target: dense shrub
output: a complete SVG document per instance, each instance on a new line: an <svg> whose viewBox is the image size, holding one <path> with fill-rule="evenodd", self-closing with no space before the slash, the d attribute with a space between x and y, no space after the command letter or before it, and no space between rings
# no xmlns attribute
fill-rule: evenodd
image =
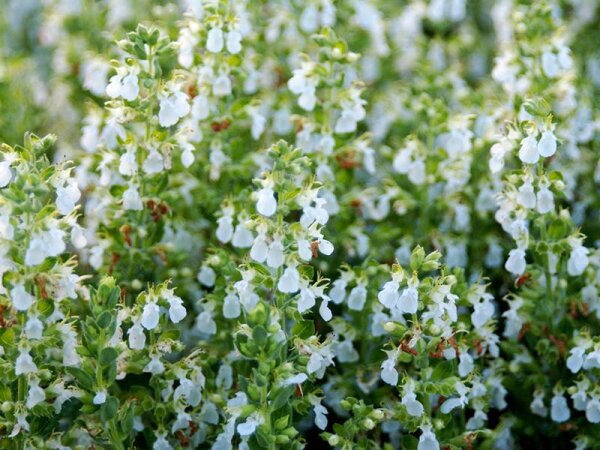
<svg viewBox="0 0 600 450"><path fill-rule="evenodd" d="M0 448L232 449L264 448L415 449L600 448L600 292L599 162L600 6L593 0L528 2L515 0L342 1L144 0L7 0L0 23L3 56L0 65L0 136L5 143L0 156Z"/></svg>

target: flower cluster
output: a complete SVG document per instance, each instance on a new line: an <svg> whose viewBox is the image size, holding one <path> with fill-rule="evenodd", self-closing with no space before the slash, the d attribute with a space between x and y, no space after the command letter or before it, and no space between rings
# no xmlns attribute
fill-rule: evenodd
<svg viewBox="0 0 600 450"><path fill-rule="evenodd" d="M0 22L0 142L0 231L0 446L9 448L296 449L306 448L367 449L406 448L420 450L538 447L596 449L600 419L600 260L599 195L600 9L594 0L479 0L340 1L153 0L8 0Z"/></svg>

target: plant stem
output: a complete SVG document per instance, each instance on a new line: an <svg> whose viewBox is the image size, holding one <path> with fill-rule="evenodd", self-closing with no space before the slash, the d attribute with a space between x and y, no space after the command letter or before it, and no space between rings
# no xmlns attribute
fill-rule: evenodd
<svg viewBox="0 0 600 450"><path fill-rule="evenodd" d="M109 420L109 431L111 438L111 443L116 450L125 450L122 440L118 431L115 423L114 418Z"/></svg>
<svg viewBox="0 0 600 450"><path fill-rule="evenodd" d="M550 311L551 325L552 329L554 324L554 319L558 312L558 304L557 299L554 295L552 289L552 276L550 270L550 253L547 249L543 257L543 263L545 282L546 297L548 302L549 302L550 308L548 308ZM542 239L547 245L547 229L545 220L541 229L541 235Z"/></svg>

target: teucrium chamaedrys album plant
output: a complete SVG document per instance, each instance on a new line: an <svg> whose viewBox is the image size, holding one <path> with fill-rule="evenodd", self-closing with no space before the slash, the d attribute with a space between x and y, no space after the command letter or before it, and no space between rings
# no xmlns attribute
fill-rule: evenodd
<svg viewBox="0 0 600 450"><path fill-rule="evenodd" d="M594 0L365 1L125 0L7 0L0 19L0 175L0 447L5 448L297 449L302 448L444 450L448 449L597 448L600 444L600 212L599 181L600 8Z"/></svg>

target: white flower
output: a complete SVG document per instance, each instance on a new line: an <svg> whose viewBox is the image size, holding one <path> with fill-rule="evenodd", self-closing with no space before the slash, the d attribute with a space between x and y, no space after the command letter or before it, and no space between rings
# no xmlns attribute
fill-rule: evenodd
<svg viewBox="0 0 600 450"><path fill-rule="evenodd" d="M583 368L586 370L596 368L600 368L600 351L599 349L595 349L587 355L583 365Z"/></svg>
<svg viewBox="0 0 600 450"><path fill-rule="evenodd" d="M199 94L193 99L192 104L192 116L196 119L200 121L206 119L210 114L210 105L208 97L205 95Z"/></svg>
<svg viewBox="0 0 600 450"><path fill-rule="evenodd" d="M540 188L537 194L537 211L541 214L545 214L554 210L554 198L552 192L548 188L548 186L544 184Z"/></svg>
<svg viewBox="0 0 600 450"><path fill-rule="evenodd" d="M536 204L536 197L533 186L531 181L527 181L519 188L518 193L518 198L517 196L519 202L523 207L531 209L535 208Z"/></svg>
<svg viewBox="0 0 600 450"><path fill-rule="evenodd" d="M122 80L124 74L117 74L111 77L107 86L106 87L106 94L111 98L117 98L121 96Z"/></svg>
<svg viewBox="0 0 600 450"><path fill-rule="evenodd" d="M269 217L273 215L276 211L277 207L277 201L275 198L273 189L269 187L265 187L257 192L257 197L256 208L258 212L264 216Z"/></svg>
<svg viewBox="0 0 600 450"><path fill-rule="evenodd" d="M344 300L346 296L346 289L348 282L345 278L341 278L334 281L331 288L329 292L329 298L336 304L341 304Z"/></svg>
<svg viewBox="0 0 600 450"><path fill-rule="evenodd" d="M217 97L221 97L226 96L231 94L232 90L232 86L230 78L226 72L222 72L214 81L213 86L213 94Z"/></svg>
<svg viewBox="0 0 600 450"><path fill-rule="evenodd" d="M233 225L233 218L229 215L224 215L217 220L217 224L218 224L216 232L217 237L220 242L225 243L229 242L232 238L234 230Z"/></svg>
<svg viewBox="0 0 600 450"><path fill-rule="evenodd" d="M324 198L314 198L314 206L310 206L310 204L305 205L303 208L303 214L300 220L301 225L306 229L309 229L311 225L315 222L321 225L325 225L329 219L329 214L326 208L327 204L327 200Z"/></svg>
<svg viewBox="0 0 600 450"><path fill-rule="evenodd" d="M301 384L307 380L308 376L304 373L299 373L297 374L292 376L288 378L287 378L280 383L283 385L288 385Z"/></svg>
<svg viewBox="0 0 600 450"><path fill-rule="evenodd" d="M232 30L227 33L226 44L227 51L232 54L236 54L240 52L242 48L241 44L242 34L237 30Z"/></svg>
<svg viewBox="0 0 600 450"><path fill-rule="evenodd" d="M162 363L160 359L160 355L153 355L150 360L144 368L143 371L147 373L150 373L154 375L157 375L161 374L165 371L165 367L163 363Z"/></svg>
<svg viewBox="0 0 600 450"><path fill-rule="evenodd" d="M2 161L1 163L0 161L0 188L3 188L7 186L10 182L12 178L12 172L10 166L10 162L6 161Z"/></svg>
<svg viewBox="0 0 600 450"><path fill-rule="evenodd" d="M294 293L299 290L299 286L300 274L295 266L288 266L284 271L278 282L277 288L280 292L285 293Z"/></svg>
<svg viewBox="0 0 600 450"><path fill-rule="evenodd" d="M525 272L526 268L525 251L522 249L518 248L510 251L509 256L505 264L505 269L511 273L520 276Z"/></svg>
<svg viewBox="0 0 600 450"><path fill-rule="evenodd" d="M408 175L408 177L411 182L416 185L421 185L425 182L426 178L426 166L424 160L420 159L416 159L411 163Z"/></svg>
<svg viewBox="0 0 600 450"><path fill-rule="evenodd" d="M131 72L128 73L126 68L121 68L117 70L117 74L111 77L105 91L109 97L114 98L121 97L129 101L134 101L137 97L139 93L138 78L137 76L138 68L131 68Z"/></svg>
<svg viewBox="0 0 600 450"><path fill-rule="evenodd" d="M143 161L142 168L146 174L150 175L162 172L164 169L164 159L161 153L160 153L155 149L151 149L148 154L147 158Z"/></svg>
<svg viewBox="0 0 600 450"><path fill-rule="evenodd" d="M156 302L151 301L151 302L145 304L143 310L141 319L141 323L144 328L151 330L157 327L159 322L160 314L160 309Z"/></svg>
<svg viewBox="0 0 600 450"><path fill-rule="evenodd" d="M300 17L300 22L299 20L300 28L306 33L312 33L316 31L319 24L319 12L316 5L309 3L303 11Z"/></svg>
<svg viewBox="0 0 600 450"><path fill-rule="evenodd" d="M348 307L353 310L358 311L362 311L364 307L366 300L367 295L367 291L364 285L359 284L352 289L348 297Z"/></svg>
<svg viewBox="0 0 600 450"><path fill-rule="evenodd" d="M21 283L17 283L11 290L11 297L12 303L15 309L19 311L24 311L28 310L33 303L35 298L30 294L26 291L24 285Z"/></svg>
<svg viewBox="0 0 600 450"><path fill-rule="evenodd" d="M133 176L137 171L137 167L136 154L135 149L129 149L121 155L119 162L119 174L126 176Z"/></svg>
<svg viewBox="0 0 600 450"><path fill-rule="evenodd" d="M569 370L573 373L577 373L581 368L584 362L585 348L577 346L570 350L570 355L567 359L566 364Z"/></svg>
<svg viewBox="0 0 600 450"><path fill-rule="evenodd" d="M585 412L587 420L591 423L596 424L600 423L600 396L595 395L588 401Z"/></svg>
<svg viewBox="0 0 600 450"><path fill-rule="evenodd" d="M247 248L252 246L254 239L252 232L246 227L244 223L240 222L236 227L232 239L232 245L237 248Z"/></svg>
<svg viewBox="0 0 600 450"><path fill-rule="evenodd" d="M268 266L275 269L283 265L285 256L283 244L280 239L276 238L269 246L268 249L266 261Z"/></svg>
<svg viewBox="0 0 600 450"><path fill-rule="evenodd" d="M169 309L169 314L170 320L174 323L178 323L185 318L187 313L186 309L183 304L183 300L179 297L171 294L166 298L170 306Z"/></svg>
<svg viewBox="0 0 600 450"><path fill-rule="evenodd" d="M181 144L183 148L183 151L181 155L181 160L182 164L185 168L189 168L193 163L195 160L194 151L194 146L188 143L189 144Z"/></svg>
<svg viewBox="0 0 600 450"><path fill-rule="evenodd" d="M84 231L82 227L75 223L72 228L70 237L72 245L77 249L83 249L87 244L87 239Z"/></svg>
<svg viewBox="0 0 600 450"><path fill-rule="evenodd" d="M171 446L166 438L165 434L157 434L157 437L153 445L153 450L173 450L173 447Z"/></svg>
<svg viewBox="0 0 600 450"><path fill-rule="evenodd" d="M216 333L217 329L216 323L213 318L213 313L212 309L206 309L196 317L195 325L197 329L203 333L208 335L212 335Z"/></svg>
<svg viewBox="0 0 600 450"><path fill-rule="evenodd" d="M322 430L325 430L328 422L327 417L328 412L326 408L320 404L315 404L313 409L315 416L314 422L317 427Z"/></svg>
<svg viewBox="0 0 600 450"><path fill-rule="evenodd" d="M307 364L307 371L310 375L311 374L315 372L321 368L321 363L323 359L323 357L317 352L313 352L315 353L312 353Z"/></svg>
<svg viewBox="0 0 600 450"><path fill-rule="evenodd" d="M530 405L530 408L533 413L542 417L546 417L548 410L544 403L544 391L536 391L534 394L534 398Z"/></svg>
<svg viewBox="0 0 600 450"><path fill-rule="evenodd" d="M258 234L255 239L250 251L250 257L254 260L261 263L265 261L268 255L269 247L267 243L264 235Z"/></svg>
<svg viewBox="0 0 600 450"><path fill-rule="evenodd" d="M464 349L459 356L459 363L458 367L460 377L465 377L473 371L474 365L474 361L472 356Z"/></svg>
<svg viewBox="0 0 600 450"><path fill-rule="evenodd" d="M308 240L301 238L300 237L297 241L298 253L299 257L304 261L308 261L312 259L312 253L311 244Z"/></svg>
<svg viewBox="0 0 600 450"><path fill-rule="evenodd" d="M27 420L27 412L19 412L15 414L16 422L8 438L13 438L19 434L23 430L29 433L30 426Z"/></svg>
<svg viewBox="0 0 600 450"><path fill-rule="evenodd" d="M395 156L392 165L393 168L397 173L406 174L409 172L412 159L412 152L413 152L412 148L406 148L399 151Z"/></svg>
<svg viewBox="0 0 600 450"><path fill-rule="evenodd" d="M381 378L384 382L393 386L397 386L399 377L399 374L395 367L395 361L397 354L393 352L388 355L388 359L384 360L381 366Z"/></svg>
<svg viewBox="0 0 600 450"><path fill-rule="evenodd" d="M343 109L340 116L337 120L333 131L337 134L341 134L348 133L356 131L357 125L357 120L354 111L350 109Z"/></svg>
<svg viewBox="0 0 600 450"><path fill-rule="evenodd" d="M254 140L258 140L264 131L267 122L267 118L261 114L256 110L252 114L253 120L252 122L251 133Z"/></svg>
<svg viewBox="0 0 600 450"><path fill-rule="evenodd" d="M571 414L565 397L561 394L555 394L551 401L551 417L553 421L559 423L565 422L570 419Z"/></svg>
<svg viewBox="0 0 600 450"><path fill-rule="evenodd" d="M466 426L466 430L476 430L484 428L486 422L488 418L487 414L481 409L476 409L473 416L467 421Z"/></svg>
<svg viewBox="0 0 600 450"><path fill-rule="evenodd" d="M480 328L485 325L486 322L491 319L494 313L495 309L493 303L489 300L491 300L491 296L486 295L482 302L475 303L473 313L471 314L471 318L474 328Z"/></svg>
<svg viewBox="0 0 600 450"><path fill-rule="evenodd" d="M580 381L576 382L576 391L571 394L571 400L572 398L574 408L579 411L585 411L588 401L587 391L590 386L590 381L586 378L584 378Z"/></svg>
<svg viewBox="0 0 600 450"><path fill-rule="evenodd" d="M123 208L126 210L132 210L139 211L143 209L143 205L141 197L139 193L136 185L130 184L127 190L123 191Z"/></svg>
<svg viewBox="0 0 600 450"><path fill-rule="evenodd" d="M237 431L240 436L249 436L253 434L258 426L264 421L260 415L256 412L248 417L245 422L238 424Z"/></svg>
<svg viewBox="0 0 600 450"><path fill-rule="evenodd" d="M557 56L553 53L547 49L542 55L542 60L541 60L543 72L550 78L554 78L558 75L560 71L560 67L559 62Z"/></svg>
<svg viewBox="0 0 600 450"><path fill-rule="evenodd" d="M36 377L32 377L29 381L29 388L26 406L29 409L31 409L38 404L45 400L45 391L39 385L39 379Z"/></svg>
<svg viewBox="0 0 600 450"><path fill-rule="evenodd" d="M489 168L492 173L497 173L501 171L504 167L504 160L505 156L511 149L507 143L503 142L500 142L493 145L490 150L492 156L489 161Z"/></svg>
<svg viewBox="0 0 600 450"><path fill-rule="evenodd" d="M207 287L211 287L214 286L216 278L216 273L211 267L203 265L198 273L197 278L200 283Z"/></svg>
<svg viewBox="0 0 600 450"><path fill-rule="evenodd" d="M222 29L218 27L215 27L210 29L208 33L207 38L206 46L207 50L213 53L219 53L223 49L224 43L223 33Z"/></svg>
<svg viewBox="0 0 600 450"><path fill-rule="evenodd" d="M238 296L234 293L228 293L224 300L223 309L223 316L228 319L231 319L239 317L241 312L240 302Z"/></svg>
<svg viewBox="0 0 600 450"><path fill-rule="evenodd" d="M173 423L171 428L171 432L174 433L178 431L179 430L188 429L192 420L192 419L191 415L185 412L178 412L176 420Z"/></svg>
<svg viewBox="0 0 600 450"><path fill-rule="evenodd" d="M35 266L40 264L48 257L58 256L60 254L64 251L66 247L63 240L65 232L57 228L52 228L40 234L32 236L25 257L25 264L29 266Z"/></svg>
<svg viewBox="0 0 600 450"><path fill-rule="evenodd" d="M348 362L355 362L359 359L359 355L354 347L351 339L345 339L335 344L334 345L335 353L338 360L343 363Z"/></svg>
<svg viewBox="0 0 600 450"><path fill-rule="evenodd" d="M304 67L293 71L293 75L288 82L288 87L292 93L299 95L298 102L299 106L306 111L312 111L316 104L316 85L318 80L314 78L310 78L306 76L312 68L309 64Z"/></svg>
<svg viewBox="0 0 600 450"><path fill-rule="evenodd" d="M70 213L75 207L76 202L80 199L81 193L76 182L74 180L70 180L64 187L58 187L56 191L57 197L56 201L56 205L58 210L62 215L66 215Z"/></svg>
<svg viewBox="0 0 600 450"><path fill-rule="evenodd" d="M300 293L300 297L297 304L297 308L299 313L303 313L314 306L316 302L316 298L314 293L308 288L301 288Z"/></svg>
<svg viewBox="0 0 600 450"><path fill-rule="evenodd" d="M93 398L93 404L97 405L101 405L105 403L107 398L107 393L105 389L102 389L97 392Z"/></svg>
<svg viewBox="0 0 600 450"><path fill-rule="evenodd" d="M145 345L146 337L143 329L140 323L140 318L134 318L132 327L128 331L128 338L129 348L137 350L142 350Z"/></svg>
<svg viewBox="0 0 600 450"><path fill-rule="evenodd" d="M529 135L521 141L521 147L519 151L519 156L520 160L524 163L530 164L534 164L538 162L539 158L539 154L538 150L537 141L534 135Z"/></svg>
<svg viewBox="0 0 600 450"><path fill-rule="evenodd" d="M15 373L17 376L25 374L33 373L37 372L37 367L32 358L30 354L28 349L21 347L19 355L16 360L15 365Z"/></svg>
<svg viewBox="0 0 600 450"><path fill-rule="evenodd" d="M588 266L589 262L588 253L589 253L589 249L580 244L572 247L571 253L567 262L567 270L570 276L578 276L582 274Z"/></svg>
<svg viewBox="0 0 600 450"><path fill-rule="evenodd" d="M34 340L37 339L41 339L43 334L43 324L41 320L35 315L31 315L28 319L25 326L25 333L28 339Z"/></svg>
<svg viewBox="0 0 600 450"><path fill-rule="evenodd" d="M421 427L422 433L419 439L417 450L439 450L439 443L437 440L436 436L432 430L430 425L425 425Z"/></svg>
<svg viewBox="0 0 600 450"><path fill-rule="evenodd" d="M331 321L332 317L332 312L328 306L329 301L329 297L323 296L321 304L319 308L319 313L325 322Z"/></svg>
<svg viewBox="0 0 600 450"><path fill-rule="evenodd" d="M397 306L401 312L406 313L413 314L417 312L418 306L418 292L416 288L410 286L404 289L400 297Z"/></svg>
<svg viewBox="0 0 600 450"><path fill-rule="evenodd" d="M393 280L387 282L384 286L382 290L378 294L378 299L381 304L390 309L395 308L400 298L399 289L399 283Z"/></svg>
<svg viewBox="0 0 600 450"><path fill-rule="evenodd" d="M443 414L448 414L454 409L459 407L463 409L468 402L467 395L468 391L467 387L460 381L455 383L455 388L459 396L460 397L453 397L449 398L442 403L440 410Z"/></svg>
<svg viewBox="0 0 600 450"><path fill-rule="evenodd" d="M180 29L180 34L178 40L179 48L178 61L183 67L188 68L193 64L194 58L194 49L196 45L198 40L191 31L187 28Z"/></svg>
<svg viewBox="0 0 600 450"><path fill-rule="evenodd" d="M408 383L405 385L404 394L401 401L402 405L407 409L408 414L414 417L421 417L424 411L423 405L416 399L416 395L414 392L412 383Z"/></svg>
<svg viewBox="0 0 600 450"><path fill-rule="evenodd" d="M320 238L318 241L318 248L321 253L327 256L332 254L334 250L334 247L332 243L326 239Z"/></svg>
<svg viewBox="0 0 600 450"><path fill-rule="evenodd" d="M556 137L554 135L551 131L544 131L538 143L537 148L539 154L543 157L549 157L555 154L557 147Z"/></svg>
<svg viewBox="0 0 600 450"><path fill-rule="evenodd" d="M190 109L187 99L187 95L183 92L179 91L175 91L171 95L162 97L160 101L159 118L159 122L162 127L169 127L177 123L179 119L183 117L189 113Z"/></svg>
<svg viewBox="0 0 600 450"><path fill-rule="evenodd" d="M10 221L11 217L7 215L2 215L4 216L0 216L0 238L8 240L12 240L14 236L14 228Z"/></svg>
<svg viewBox="0 0 600 450"><path fill-rule="evenodd" d="M131 72L123 78L122 82L122 86L120 92L122 97L128 101L132 101L136 99L139 93L138 78L136 72Z"/></svg>

